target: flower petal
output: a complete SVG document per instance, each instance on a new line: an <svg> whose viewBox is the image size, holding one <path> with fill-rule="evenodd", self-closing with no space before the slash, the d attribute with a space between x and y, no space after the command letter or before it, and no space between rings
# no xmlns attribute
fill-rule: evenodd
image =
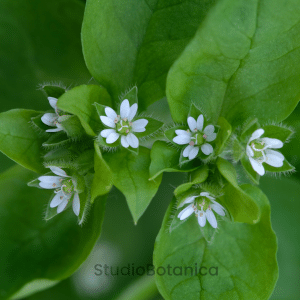
<svg viewBox="0 0 300 300"><path fill-rule="evenodd" d="M204 132L204 134L208 136L212 134L213 132L214 134L215 127L213 125L209 125L207 126L206 126L203 132Z"/></svg>
<svg viewBox="0 0 300 300"><path fill-rule="evenodd" d="M55 124L57 117L58 116L54 113L46 113L41 117L41 121L45 124L49 126L56 126Z"/></svg>
<svg viewBox="0 0 300 300"><path fill-rule="evenodd" d="M49 97L47 98L51 107L55 110L57 109L57 104L56 106L58 99L53 97Z"/></svg>
<svg viewBox="0 0 300 300"><path fill-rule="evenodd" d="M100 134L103 138L107 138L110 134L116 132L115 129L105 129L101 131Z"/></svg>
<svg viewBox="0 0 300 300"><path fill-rule="evenodd" d="M266 151L265 149L266 156L266 160L265 162L271 166L276 167L282 167L283 165L284 157L280 152L269 149L267 149Z"/></svg>
<svg viewBox="0 0 300 300"><path fill-rule="evenodd" d="M254 156L254 152L250 146L248 145L247 144L246 151L247 156L252 157Z"/></svg>
<svg viewBox="0 0 300 300"><path fill-rule="evenodd" d="M144 119L140 119L135 121L132 123L132 131L137 132L144 132L146 130L145 127L148 124L148 120Z"/></svg>
<svg viewBox="0 0 300 300"><path fill-rule="evenodd" d="M66 207L68 203L70 197L65 197L62 203L58 205L57 209L57 213L61 213Z"/></svg>
<svg viewBox="0 0 300 300"><path fill-rule="evenodd" d="M204 118L202 114L197 118L197 129L201 131L202 131L203 128Z"/></svg>
<svg viewBox="0 0 300 300"><path fill-rule="evenodd" d="M80 211L80 201L78 193L75 193L74 196L72 206L73 210L75 215L78 216Z"/></svg>
<svg viewBox="0 0 300 300"><path fill-rule="evenodd" d="M249 140L250 143L251 141L256 139L260 137L260 136L264 134L264 130L262 129L258 129L254 131Z"/></svg>
<svg viewBox="0 0 300 300"><path fill-rule="evenodd" d="M191 204L185 208L178 214L178 218L180 218L180 220L183 220L190 216L194 211L193 204Z"/></svg>
<svg viewBox="0 0 300 300"><path fill-rule="evenodd" d="M47 129L46 132L58 132L62 130L62 128L57 128L53 129Z"/></svg>
<svg viewBox="0 0 300 300"><path fill-rule="evenodd" d="M199 147L193 147L189 153L189 160L191 160L195 158L197 156L199 151Z"/></svg>
<svg viewBox="0 0 300 300"><path fill-rule="evenodd" d="M58 167L54 166L49 166L50 170L55 174L59 176L68 177L68 176L65 171Z"/></svg>
<svg viewBox="0 0 300 300"><path fill-rule="evenodd" d="M209 142L211 142L215 140L217 136L217 134L216 133L212 133L208 135L207 136L206 141Z"/></svg>
<svg viewBox="0 0 300 300"><path fill-rule="evenodd" d="M127 140L126 136L122 135L121 138L121 145L126 148L130 147L129 146L129 144Z"/></svg>
<svg viewBox="0 0 300 300"><path fill-rule="evenodd" d="M197 125L196 120L192 117L188 117L187 121L190 129L193 133L195 130L196 128L197 130Z"/></svg>
<svg viewBox="0 0 300 300"><path fill-rule="evenodd" d="M190 152L194 147L195 146L188 145L184 150L182 155L184 156L182 157L188 157Z"/></svg>
<svg viewBox="0 0 300 300"><path fill-rule="evenodd" d="M278 139L272 138L262 138L262 140L265 144L265 148L271 148L278 149L283 147L283 142Z"/></svg>
<svg viewBox="0 0 300 300"><path fill-rule="evenodd" d="M213 203L212 205L211 203L211 208L217 213L221 216L225 216L225 211L223 207L222 206L215 203Z"/></svg>
<svg viewBox="0 0 300 300"><path fill-rule="evenodd" d="M176 132L175 133L178 135L184 135L191 136L191 132L189 131L178 129L174 131Z"/></svg>
<svg viewBox="0 0 300 300"><path fill-rule="evenodd" d="M126 100L123 100L120 106L120 115L122 119L127 118L128 118L130 111L130 105L128 99L124 99Z"/></svg>
<svg viewBox="0 0 300 300"><path fill-rule="evenodd" d="M173 142L180 145L188 144L191 140L191 137L187 135L180 135L178 136L177 136L173 138Z"/></svg>
<svg viewBox="0 0 300 300"><path fill-rule="evenodd" d="M138 107L137 103L135 103L130 107L130 111L128 116L128 120L131 121L135 116L137 112Z"/></svg>
<svg viewBox="0 0 300 300"><path fill-rule="evenodd" d="M103 124L109 127L114 128L116 127L116 123L115 125L114 120L108 117L104 116L100 116L100 118Z"/></svg>
<svg viewBox="0 0 300 300"><path fill-rule="evenodd" d="M117 118L117 114L112 108L108 107L106 107L105 110L105 112L107 116L108 117L113 120Z"/></svg>
<svg viewBox="0 0 300 300"><path fill-rule="evenodd" d="M133 133L129 133L126 137L126 139L129 144L132 148L138 148L139 144L139 140L138 139Z"/></svg>
<svg viewBox="0 0 300 300"><path fill-rule="evenodd" d="M62 178L58 176L41 176L37 179L40 180L39 186L45 189L55 189L61 187L61 180Z"/></svg>
<svg viewBox="0 0 300 300"><path fill-rule="evenodd" d="M110 133L106 139L106 143L109 144L111 144L115 142L119 137L119 133L118 133L114 131L115 132Z"/></svg>
<svg viewBox="0 0 300 300"><path fill-rule="evenodd" d="M201 146L201 150L205 155L209 155L213 152L213 148L210 144L206 143Z"/></svg>
<svg viewBox="0 0 300 300"><path fill-rule="evenodd" d="M206 223L206 216L204 212L203 211L202 209L198 214L198 224L202 227L204 227Z"/></svg>
<svg viewBox="0 0 300 300"><path fill-rule="evenodd" d="M254 170L255 171L261 176L263 176L265 173L264 167L263 167L262 163L257 162L256 160L251 157L249 157L250 162Z"/></svg>
<svg viewBox="0 0 300 300"><path fill-rule="evenodd" d="M50 207L52 208L56 207L62 203L64 199L64 195L62 191L58 191L60 192L56 193L54 197L50 203Z"/></svg>
<svg viewBox="0 0 300 300"><path fill-rule="evenodd" d="M193 202L196 197L197 196L192 196L187 198L177 207L179 208L185 205L185 204L189 204Z"/></svg>
<svg viewBox="0 0 300 300"><path fill-rule="evenodd" d="M217 221L215 216L213 212L209 209L208 209L205 211L206 217L208 221L211 225L213 228L217 228Z"/></svg>
<svg viewBox="0 0 300 300"><path fill-rule="evenodd" d="M202 192L201 191L200 196L206 197L211 200L214 200L215 198L211 196L210 195L208 192Z"/></svg>

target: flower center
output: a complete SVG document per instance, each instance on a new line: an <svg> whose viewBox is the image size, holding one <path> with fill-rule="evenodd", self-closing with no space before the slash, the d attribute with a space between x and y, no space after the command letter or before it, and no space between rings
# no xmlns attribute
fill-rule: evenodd
<svg viewBox="0 0 300 300"><path fill-rule="evenodd" d="M263 150L265 145L264 144L263 142L259 141L255 141L251 142L251 145L250 145L253 150L254 154L253 158L259 161L264 161L265 156L264 155L264 150Z"/></svg>
<svg viewBox="0 0 300 300"><path fill-rule="evenodd" d="M121 134L126 135L131 132L132 128L132 122L128 121L128 119L126 118L122 119L116 119L116 126L117 132Z"/></svg>
<svg viewBox="0 0 300 300"><path fill-rule="evenodd" d="M62 181L62 185L61 190L62 190L64 194L69 194L73 192L74 190L74 185L72 180L70 179L66 179Z"/></svg>
<svg viewBox="0 0 300 300"><path fill-rule="evenodd" d="M200 196L195 199L195 206L197 206L197 209L200 210L201 210L201 207L203 207L203 210L206 211L209 207L211 203L211 202L208 198L201 196Z"/></svg>
<svg viewBox="0 0 300 300"><path fill-rule="evenodd" d="M192 140L190 144L191 146L196 145L200 146L204 144L207 137L204 133L197 130L192 136L191 139Z"/></svg>

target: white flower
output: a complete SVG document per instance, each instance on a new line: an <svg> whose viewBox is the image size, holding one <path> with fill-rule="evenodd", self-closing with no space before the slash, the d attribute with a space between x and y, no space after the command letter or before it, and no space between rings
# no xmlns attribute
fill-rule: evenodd
<svg viewBox="0 0 300 300"><path fill-rule="evenodd" d="M190 204L185 208L178 214L178 219L183 220L187 218L194 213L198 220L199 226L204 227L207 219L213 228L217 228L217 221L215 216L212 210L221 216L225 216L225 208L217 202L216 202L214 197L213 197L207 192L203 192L198 196L193 196L189 197L178 206L178 209L186 204Z"/></svg>
<svg viewBox="0 0 300 300"><path fill-rule="evenodd" d="M206 126L203 131L204 116L201 114L196 121L193 117L188 117L187 121L189 126L190 130L174 130L177 136L173 138L173 142L177 144L182 145L189 144L183 151L183 157L188 157L190 160L195 158L198 154L200 147L202 152L206 155L210 155L213 151L213 147L209 142L215 141L217 134L213 131L215 131L215 126L211 125Z"/></svg>
<svg viewBox="0 0 300 300"><path fill-rule="evenodd" d="M45 189L55 189L54 193L56 194L50 203L51 208L57 207L57 213L61 213L66 207L68 203L73 195L73 201L72 205L74 213L78 216L80 211L80 202L78 193L76 190L73 179L65 173L65 171L58 167L53 166L49 167L52 172L59 176L41 176L37 179L40 181L39 186Z"/></svg>
<svg viewBox="0 0 300 300"><path fill-rule="evenodd" d="M277 151L271 150L271 148L278 149L283 147L283 142L277 139L273 138L261 137L264 133L264 129L258 129L254 131L247 144L246 153L254 170L261 176L265 174L265 170L263 164L266 163L274 167L282 167L285 158L281 153Z"/></svg>
<svg viewBox="0 0 300 300"><path fill-rule="evenodd" d="M139 144L139 140L132 132L143 132L146 130L145 127L148 123L148 120L144 119L139 119L132 122L137 112L138 106L135 102L130 108L130 105L128 99L122 101L120 108L120 116L110 107L106 107L105 110L106 116L100 116L102 123L112 129L105 129L101 131L100 135L104 138L106 138L106 143L111 144L118 140L119 137L121 137L121 143L123 147L127 148L130 146L133 148L138 148Z"/></svg>
<svg viewBox="0 0 300 300"><path fill-rule="evenodd" d="M56 127L57 128L45 130L47 131L45 132L57 132L63 130L63 127L59 124L58 120L60 116L59 113L59 111L57 107L57 99L53 97L48 97L49 105L50 103L51 107L55 110L55 113L45 113L42 117L41 119L43 123L47 125L52 127Z"/></svg>

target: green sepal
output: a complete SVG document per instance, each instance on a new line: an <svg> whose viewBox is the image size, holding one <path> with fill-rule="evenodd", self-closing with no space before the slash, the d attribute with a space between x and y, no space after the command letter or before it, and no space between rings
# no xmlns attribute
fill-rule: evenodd
<svg viewBox="0 0 300 300"><path fill-rule="evenodd" d="M65 147L69 145L72 143L72 139L67 137L66 133L63 131L59 131L61 132L53 133L52 133L47 141L42 144L43 147L48 148L52 148Z"/></svg>
<svg viewBox="0 0 300 300"><path fill-rule="evenodd" d="M254 183L258 185L259 183L260 176L259 175L257 172L255 172L250 162L248 157L246 155L242 157L241 161L242 167L243 165L244 170L248 176Z"/></svg>
<svg viewBox="0 0 300 300"><path fill-rule="evenodd" d="M237 162L242 159L242 157L246 154L246 150L245 148L235 136L232 143L232 153L234 161Z"/></svg>
<svg viewBox="0 0 300 300"><path fill-rule="evenodd" d="M199 116L200 115L202 114L204 118L204 121L206 121L206 117L200 109L193 104L191 104L188 116L191 117L193 117L197 122L197 120Z"/></svg>
<svg viewBox="0 0 300 300"><path fill-rule="evenodd" d="M138 104L138 88L135 86L132 88L127 92L126 92L120 97L121 101L120 104L123 100L128 99L130 106L131 106L136 103Z"/></svg>
<svg viewBox="0 0 300 300"><path fill-rule="evenodd" d="M84 175L88 173L88 172L92 172L94 168L94 149L88 149L79 154L79 155L73 163L73 165L76 170L80 175Z"/></svg>
<svg viewBox="0 0 300 300"><path fill-rule="evenodd" d="M58 118L58 122L60 123L64 130L70 138L79 138L85 134L85 131L81 124L80 120L79 119L76 115L63 115L65 116L61 116Z"/></svg>
<svg viewBox="0 0 300 300"><path fill-rule="evenodd" d="M77 153L69 148L70 149L60 148L56 148L58 149L53 149L47 152L43 157L44 161L44 165L52 165L52 163L56 161L59 166L62 161L65 165L66 163L70 163L77 157Z"/></svg>
<svg viewBox="0 0 300 300"><path fill-rule="evenodd" d="M41 119L43 115L44 114L41 114L37 116L31 118L31 123L34 129L36 129L38 133L49 136L51 134L45 131L48 129L50 129L48 125L44 124Z"/></svg>
<svg viewBox="0 0 300 300"><path fill-rule="evenodd" d="M234 167L231 163L220 157L217 160L217 167L222 176L226 179L227 183L223 190L224 194L221 198L224 202L228 210L235 222L243 222L251 224L254 224L260 220L261 212L257 203L257 199L254 198L250 195L244 191L243 186L239 186L237 180L237 176L236 171Z"/></svg>
<svg viewBox="0 0 300 300"><path fill-rule="evenodd" d="M47 97L52 97L57 99L61 96L66 92L65 88L55 85L42 85L40 89L45 93Z"/></svg>
<svg viewBox="0 0 300 300"><path fill-rule="evenodd" d="M232 132L232 128L225 118L221 117L219 117L217 125L219 128L215 142L214 155L217 156L221 154Z"/></svg>
<svg viewBox="0 0 300 300"><path fill-rule="evenodd" d="M132 132L139 138L146 137L152 135L156 133L163 127L164 123L155 119L148 117L138 117L137 120L141 119L145 119L149 121L148 122L145 128L146 130L143 132ZM134 119L133 122L135 121Z"/></svg>
<svg viewBox="0 0 300 300"><path fill-rule="evenodd" d="M258 129L261 128L260 124L259 124L257 119L256 118L254 119L250 119L247 121L245 123L242 129L240 136L240 140L244 143L244 142L247 143L253 132Z"/></svg>
<svg viewBox="0 0 300 300"><path fill-rule="evenodd" d="M163 141L156 141L153 145L151 151L151 162L149 170L150 178L151 181L164 172L187 172L192 171L198 168L196 160L191 161L180 168L179 162L180 156L180 151L173 146Z"/></svg>
<svg viewBox="0 0 300 300"><path fill-rule="evenodd" d="M292 136L294 132L290 129L284 127L273 125L267 125L262 127L263 131L264 129L264 133L262 137L265 137L278 139L284 143Z"/></svg>
<svg viewBox="0 0 300 300"><path fill-rule="evenodd" d="M204 165L199 168L195 170L190 173L190 181L186 183L184 183L179 186L174 190L174 194L176 197L185 192L189 190L193 185L203 183L208 177L209 173L209 169L207 165Z"/></svg>
<svg viewBox="0 0 300 300"><path fill-rule="evenodd" d="M94 158L94 167L95 173L92 184L91 193L91 203L93 203L95 199L99 196L104 195L108 193L112 187L113 183L113 175L109 167L103 157L99 147L97 143L95 142L94 146L95 148L94 153L95 151Z"/></svg>

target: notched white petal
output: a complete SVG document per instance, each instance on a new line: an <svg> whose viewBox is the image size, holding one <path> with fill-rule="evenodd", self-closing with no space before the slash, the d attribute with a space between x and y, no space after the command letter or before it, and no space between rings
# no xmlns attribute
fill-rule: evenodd
<svg viewBox="0 0 300 300"><path fill-rule="evenodd" d="M254 131L249 140L250 143L251 141L256 139L260 137L264 134L264 130L262 129L258 129Z"/></svg>
<svg viewBox="0 0 300 300"><path fill-rule="evenodd" d="M173 142L180 145L188 144L191 140L191 137L187 135L180 135L178 136L177 136L173 138Z"/></svg>
<svg viewBox="0 0 300 300"><path fill-rule="evenodd" d="M75 193L74 196L72 205L73 211L76 216L78 216L80 212L80 201L78 193Z"/></svg>
<svg viewBox="0 0 300 300"><path fill-rule="evenodd" d="M128 116L128 120L131 121L132 121L132 120L135 116L137 112L138 108L138 107L137 103L135 103L130 107L130 111Z"/></svg>
<svg viewBox="0 0 300 300"><path fill-rule="evenodd" d="M48 97L48 100L51 107L55 110L57 109L57 103L58 99L53 97Z"/></svg>
<svg viewBox="0 0 300 300"><path fill-rule="evenodd" d="M114 128L116 127L116 125L113 120L113 119L110 118L105 116L100 116L100 118L103 124L109 127Z"/></svg>
<svg viewBox="0 0 300 300"><path fill-rule="evenodd" d="M55 174L59 176L68 177L68 176L64 170L58 167L54 166L49 166L50 170Z"/></svg>
<svg viewBox="0 0 300 300"><path fill-rule="evenodd" d="M263 143L264 141L265 147L266 148L271 148L278 149L283 147L283 142L278 139L273 138L269 138L265 137L267 138L262 138Z"/></svg>
<svg viewBox="0 0 300 300"><path fill-rule="evenodd" d="M202 131L203 128L204 118L202 114L197 118L197 129L200 131Z"/></svg>
<svg viewBox="0 0 300 300"><path fill-rule="evenodd" d="M205 155L209 155L213 152L213 148L210 144L206 143L201 146L201 150Z"/></svg>
<svg viewBox="0 0 300 300"><path fill-rule="evenodd" d="M216 133L212 133L208 135L207 136L206 141L209 142L211 142L215 140L217 136L217 134Z"/></svg>
<svg viewBox="0 0 300 300"><path fill-rule="evenodd" d="M61 213L66 207L68 203L69 198L65 197L62 203L58 205L57 209L57 213Z"/></svg>
<svg viewBox="0 0 300 300"><path fill-rule="evenodd" d="M51 200L50 205L51 208L57 207L59 205L64 201L64 195L62 191L59 191L59 192L55 194L54 198Z"/></svg>
<svg viewBox="0 0 300 300"><path fill-rule="evenodd" d="M181 220L183 220L190 216L194 211L193 204L191 204L185 208L178 214L178 218Z"/></svg>
<svg viewBox="0 0 300 300"><path fill-rule="evenodd" d="M129 133L126 137L128 144L133 148L138 148L139 144L139 140L138 139L133 133Z"/></svg>
<svg viewBox="0 0 300 300"><path fill-rule="evenodd" d="M187 121L190 129L192 132L196 130L194 129L197 129L197 124L196 120L192 117L188 117Z"/></svg>
<svg viewBox="0 0 300 300"><path fill-rule="evenodd" d="M178 135L185 135L190 137L192 135L190 131L183 130L179 129L175 130L175 133Z"/></svg>
<svg viewBox="0 0 300 300"><path fill-rule="evenodd" d="M208 136L214 133L215 127L213 125L209 125L207 126L206 126L203 132L204 132L204 134Z"/></svg>
<svg viewBox="0 0 300 300"><path fill-rule="evenodd" d="M263 167L262 163L256 161L256 160L251 157L249 157L250 162L254 170L255 171L261 176L263 176L265 173L264 167Z"/></svg>
<svg viewBox="0 0 300 300"><path fill-rule="evenodd" d="M146 129L145 128L148 123L148 120L144 119L140 119L135 121L132 123L132 131L137 132L144 132Z"/></svg>
<svg viewBox="0 0 300 300"><path fill-rule="evenodd" d="M126 148L130 147L129 146L129 144L125 135L124 137L122 134L121 139L121 145Z"/></svg>
<svg viewBox="0 0 300 300"><path fill-rule="evenodd" d="M206 216L204 212L202 211L201 210L198 214L198 225L199 223L200 227L204 227L206 223Z"/></svg>
<svg viewBox="0 0 300 300"><path fill-rule="evenodd" d="M198 154L199 150L199 147L193 147L189 153L189 160L191 160L195 158Z"/></svg>
<svg viewBox="0 0 300 300"><path fill-rule="evenodd" d="M184 149L182 156L183 154L183 157L188 157L190 152L193 148L193 146L189 145Z"/></svg>
<svg viewBox="0 0 300 300"><path fill-rule="evenodd" d="M119 137L119 133L118 133L114 131L115 132L110 133L107 138L106 141L107 144L111 144L115 142Z"/></svg>
<svg viewBox="0 0 300 300"><path fill-rule="evenodd" d="M280 152L269 149L268 149L264 152L266 152L266 160L265 162L271 166L276 167L283 167L284 157Z"/></svg>
<svg viewBox="0 0 300 300"><path fill-rule="evenodd" d="M196 197L197 196L192 196L187 198L177 207L179 208L185 205L186 204L192 203Z"/></svg>
<svg viewBox="0 0 300 300"><path fill-rule="evenodd" d="M126 100L123 100L120 106L120 115L122 119L127 118L128 118L130 111L130 105L128 99L124 99Z"/></svg>
<svg viewBox="0 0 300 300"><path fill-rule="evenodd" d="M41 118L42 122L47 125L50 126L56 126L55 124L57 117L58 116L54 113L45 113Z"/></svg>
<svg viewBox="0 0 300 300"><path fill-rule="evenodd" d="M100 134L103 138L107 138L110 134L116 132L115 129L105 129L101 131Z"/></svg>
<svg viewBox="0 0 300 300"><path fill-rule="evenodd" d="M213 228L217 228L217 221L215 216L213 212L209 209L207 209L205 213L206 215L206 217L208 221Z"/></svg>
<svg viewBox="0 0 300 300"><path fill-rule="evenodd" d="M247 144L246 151L247 156L252 157L254 156L254 152L252 148L248 145Z"/></svg>
<svg viewBox="0 0 300 300"><path fill-rule="evenodd" d="M112 108L108 107L106 107L105 110L105 112L107 116L108 117L113 120L115 120L116 117L117 119L117 114Z"/></svg>

